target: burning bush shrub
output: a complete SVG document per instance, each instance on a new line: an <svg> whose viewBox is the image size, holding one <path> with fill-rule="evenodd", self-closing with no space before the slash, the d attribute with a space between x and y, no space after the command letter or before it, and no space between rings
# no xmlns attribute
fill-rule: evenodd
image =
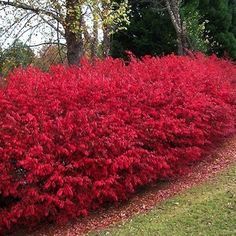
<svg viewBox="0 0 236 236"><path fill-rule="evenodd" d="M195 59L187 57L168 56L161 58L146 57L141 60L132 59L127 67L123 61L109 58L92 65L84 61L81 67L69 67L57 66L52 68L48 74L34 68L20 69L9 75L7 87L0 90L0 231L4 232L20 225L33 225L45 219L61 222L76 216L86 215L89 210L96 209L108 202L114 202L127 199L138 187L160 179L164 179L181 173L187 165L204 157L212 145L235 131L236 97L235 89L236 69L230 62L220 60L213 56L209 58L199 55Z"/></svg>

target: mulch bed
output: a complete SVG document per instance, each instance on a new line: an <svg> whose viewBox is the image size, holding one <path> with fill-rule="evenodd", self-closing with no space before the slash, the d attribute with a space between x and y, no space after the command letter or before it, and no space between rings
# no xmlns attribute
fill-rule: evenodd
<svg viewBox="0 0 236 236"><path fill-rule="evenodd" d="M16 236L76 236L83 235L89 232L108 227L120 222L128 219L138 214L148 211L154 207L160 202L173 196L183 191L199 184L210 178L214 177L217 173L226 168L236 161L236 136L226 142L214 151L214 153L196 165L191 166L189 172L184 176L166 182L156 183L139 190L129 201L121 203L118 205L105 208L92 213L88 217L79 219L62 226L54 225L46 225L40 226L37 230L32 233L21 232L13 235Z"/></svg>

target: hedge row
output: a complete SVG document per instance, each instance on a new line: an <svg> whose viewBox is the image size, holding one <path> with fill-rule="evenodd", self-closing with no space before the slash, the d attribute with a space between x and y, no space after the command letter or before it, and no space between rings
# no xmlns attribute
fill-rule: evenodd
<svg viewBox="0 0 236 236"><path fill-rule="evenodd" d="M44 220L62 222L77 216L87 215L88 211L96 209L107 203L127 199L138 187L160 179L163 179L182 173L187 165L204 157L211 147L225 137L235 132L236 116L236 68L232 63L218 59L214 56L208 58L198 54L196 58L172 56L160 58L146 57L141 60L132 59L129 65L125 65L123 61L109 58L91 65L85 61L80 68L76 67L66 68L62 66L53 67L48 73L32 68L17 70L9 76L7 87L0 90L0 232L4 232L25 226L32 226Z"/></svg>

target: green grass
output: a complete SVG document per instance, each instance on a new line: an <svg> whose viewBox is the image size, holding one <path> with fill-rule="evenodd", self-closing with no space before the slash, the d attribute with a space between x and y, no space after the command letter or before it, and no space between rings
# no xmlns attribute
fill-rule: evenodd
<svg viewBox="0 0 236 236"><path fill-rule="evenodd" d="M90 236L100 235L99 236L107 235L114 236L150 236L186 236L196 235L211 236L216 236L225 235L236 236L236 165L235 165L212 180L206 183L191 189L158 205L157 207L148 213L139 215L126 222L120 224L110 229L98 232L89 233Z"/></svg>

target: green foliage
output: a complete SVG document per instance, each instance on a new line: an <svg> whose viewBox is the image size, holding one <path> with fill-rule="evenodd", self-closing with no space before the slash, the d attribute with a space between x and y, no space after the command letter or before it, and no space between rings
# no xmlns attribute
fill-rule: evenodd
<svg viewBox="0 0 236 236"><path fill-rule="evenodd" d="M5 76L6 75L12 70L17 67L21 67L19 66L25 67L31 63L33 61L34 55L33 51L26 45L24 45L21 41L17 40L10 46L10 47L4 50L0 53L0 73L4 75Z"/></svg>
<svg viewBox="0 0 236 236"><path fill-rule="evenodd" d="M209 39L211 46L209 52L211 53L215 53L219 56L228 55L235 59L236 59L236 0L199 0L199 10L206 20L209 21L206 25L207 33L209 35Z"/></svg>
<svg viewBox="0 0 236 236"><path fill-rule="evenodd" d="M154 9L152 3L141 1L129 0L130 10L130 23L127 27L127 30L122 30L114 34L112 40L112 56L117 57L124 57L126 51L131 51L138 57L146 55L156 55L167 54L176 51L176 40L175 31L169 17L167 12L158 11Z"/></svg>
<svg viewBox="0 0 236 236"><path fill-rule="evenodd" d="M102 2L103 8L102 12L101 10L102 16L101 18L103 27L111 27L111 31L110 34L112 34L119 31L120 30L126 29L126 27L129 23L129 7L128 0L125 0L121 1L118 3L113 0L103 0Z"/></svg>
<svg viewBox="0 0 236 236"><path fill-rule="evenodd" d="M209 41L205 37L206 29L205 31L205 26L206 22L200 14L199 10L197 9L199 2L199 0L192 0L190 1L189 1L182 7L181 12L184 21L186 25L189 39L194 50L199 51L206 53L208 51L209 45Z"/></svg>

